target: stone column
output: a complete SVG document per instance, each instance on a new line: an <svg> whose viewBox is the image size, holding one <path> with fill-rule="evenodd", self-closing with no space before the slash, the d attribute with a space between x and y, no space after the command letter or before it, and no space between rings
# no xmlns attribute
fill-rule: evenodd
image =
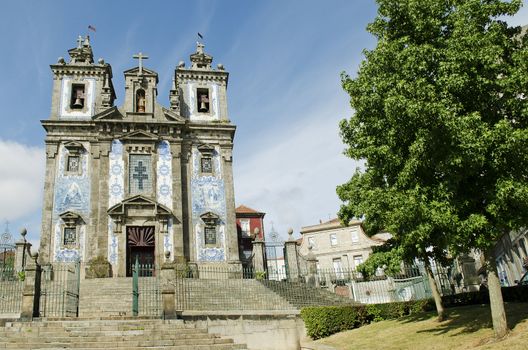
<svg viewBox="0 0 528 350"><path fill-rule="evenodd" d="M177 317L175 307L175 288L174 284L176 281L175 265L171 261L170 256L170 252L166 250L165 255L165 262L161 266L160 273L162 301L163 311L163 319L174 319Z"/></svg>
<svg viewBox="0 0 528 350"><path fill-rule="evenodd" d="M50 141L46 140L46 165L44 185L43 199L42 216L41 227L40 250L41 254L40 261L45 264L50 263L53 258L52 254L54 229L53 226L53 209L54 191L56 172L58 158L59 143L55 141Z"/></svg>
<svg viewBox="0 0 528 350"><path fill-rule="evenodd" d="M172 155L172 182L173 204L173 213L175 217L173 220L173 248L174 252L172 256L174 261L181 261L185 260L184 246L183 213L183 206L184 208L182 190L183 186L182 177L182 148L181 141L176 141L170 140L170 147Z"/></svg>
<svg viewBox="0 0 528 350"><path fill-rule="evenodd" d="M25 269L25 276L23 294L22 298L21 319L28 320L32 320L33 317L39 317L40 286L41 278L41 266L37 263L38 253L34 253L29 260Z"/></svg>
<svg viewBox="0 0 528 350"><path fill-rule="evenodd" d="M25 238L27 231L24 227L20 233L22 238L15 243L16 248L15 253L15 270L18 272L23 271L26 265L26 262L29 258L29 254L31 246L31 243L27 242Z"/></svg>
<svg viewBox="0 0 528 350"><path fill-rule="evenodd" d="M223 159L223 175L225 192L225 196L227 212L226 213L227 217L225 237L227 249L226 258L229 263L240 264L238 237L236 225L235 203L235 199L232 165L232 143L228 147L224 146L221 146L222 157Z"/></svg>
<svg viewBox="0 0 528 350"><path fill-rule="evenodd" d="M317 276L317 260L313 252L312 251L312 247L310 246L308 247L309 251L306 258L307 264L307 269L306 284L313 287L319 287L319 282Z"/></svg>
<svg viewBox="0 0 528 350"><path fill-rule="evenodd" d="M289 239L285 243L285 251L287 266L286 265L287 273L287 277L289 281L297 282L300 276L298 256L297 247L297 243L293 237L293 230L290 228L288 231Z"/></svg>
<svg viewBox="0 0 528 350"><path fill-rule="evenodd" d="M87 256L83 257L87 263L91 258L99 256L108 257L108 222L109 218L107 212L109 200L109 155L111 148L111 140L91 145L92 167L89 172L92 180L91 185L91 198L90 209L94 219L92 225L86 225L85 250Z"/></svg>
<svg viewBox="0 0 528 350"><path fill-rule="evenodd" d="M266 271L267 269L265 255L265 246L263 241L259 239L255 239L253 242L253 267L255 272L260 271Z"/></svg>

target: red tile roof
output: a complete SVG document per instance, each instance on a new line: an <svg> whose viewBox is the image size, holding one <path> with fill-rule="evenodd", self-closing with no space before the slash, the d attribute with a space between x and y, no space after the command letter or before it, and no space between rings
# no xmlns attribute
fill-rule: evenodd
<svg viewBox="0 0 528 350"><path fill-rule="evenodd" d="M239 205L235 210L236 213L239 214L243 213L246 214L263 214L263 213L249 207L243 205Z"/></svg>

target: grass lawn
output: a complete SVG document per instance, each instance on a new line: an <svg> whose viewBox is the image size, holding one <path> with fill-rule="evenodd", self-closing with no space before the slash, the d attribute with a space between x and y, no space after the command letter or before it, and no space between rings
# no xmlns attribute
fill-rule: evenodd
<svg viewBox="0 0 528 350"><path fill-rule="evenodd" d="M449 319L440 323L436 321L434 313L427 313L405 317L397 320L384 321L375 323L349 331L342 332L315 342L317 344L322 344L342 350L351 349L417 349L421 350L468 349L487 349L499 350L504 349L513 350L528 349L528 303L506 303L506 309L509 327L512 331L506 338L500 341L494 341L489 305L460 307L447 309Z"/></svg>

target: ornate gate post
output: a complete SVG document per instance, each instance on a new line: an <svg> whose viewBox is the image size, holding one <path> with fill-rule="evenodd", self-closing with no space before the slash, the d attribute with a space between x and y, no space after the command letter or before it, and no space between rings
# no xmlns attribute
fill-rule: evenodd
<svg viewBox="0 0 528 350"><path fill-rule="evenodd" d="M173 319L177 318L176 310L175 305L175 285L171 284L176 282L176 275L175 266L170 260L170 252L166 250L165 255L165 262L162 264L161 269L160 276L163 313L163 319Z"/></svg>
<svg viewBox="0 0 528 350"><path fill-rule="evenodd" d="M264 241L263 241L259 239L255 239L253 242L253 264L254 272L263 272L267 270L266 267L267 267L265 253L265 246Z"/></svg>
<svg viewBox="0 0 528 350"><path fill-rule="evenodd" d="M32 255L27 264L25 269L23 294L22 298L21 319L30 320L34 317L39 317L40 288L41 286L41 266L37 263L38 256L37 252Z"/></svg>
<svg viewBox="0 0 528 350"><path fill-rule="evenodd" d="M289 239L285 243L285 257L287 276L288 280L293 282L297 282L300 275L298 258L297 243L293 237L293 230L290 228L288 231Z"/></svg>
<svg viewBox="0 0 528 350"><path fill-rule="evenodd" d="M312 253L312 248L310 245L309 250L309 251L306 258L307 264L307 269L308 271L306 281L307 285L314 287L319 287L319 282L317 274L317 260L313 252Z"/></svg>
<svg viewBox="0 0 528 350"><path fill-rule="evenodd" d="M29 255L31 244L25 238L27 231L25 228L23 228L20 233L22 238L15 243L15 271L19 272L24 270L26 263L30 257Z"/></svg>

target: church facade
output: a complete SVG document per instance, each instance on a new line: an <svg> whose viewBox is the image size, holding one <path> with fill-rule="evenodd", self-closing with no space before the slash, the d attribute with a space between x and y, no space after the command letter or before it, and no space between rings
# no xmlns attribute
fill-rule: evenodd
<svg viewBox="0 0 528 350"><path fill-rule="evenodd" d="M40 261L44 264L79 261L84 264L97 257L104 257L111 263L113 276L128 276L134 261L158 266L167 259L202 264L239 264L232 166L233 141L236 127L229 121L227 109L227 93L228 73L221 64L212 67L213 58L204 52L204 46L198 42L196 52L190 56L190 68L181 61L175 69L167 109L157 102L158 74L143 66L144 54L138 54L139 66L124 72L125 81L124 102L122 106L114 106L116 95L112 82L112 67L102 59L95 63L89 37L79 38L76 47L68 51L70 60L61 59L50 67L54 75L50 118L41 122L46 132L46 167L40 253Z"/></svg>

